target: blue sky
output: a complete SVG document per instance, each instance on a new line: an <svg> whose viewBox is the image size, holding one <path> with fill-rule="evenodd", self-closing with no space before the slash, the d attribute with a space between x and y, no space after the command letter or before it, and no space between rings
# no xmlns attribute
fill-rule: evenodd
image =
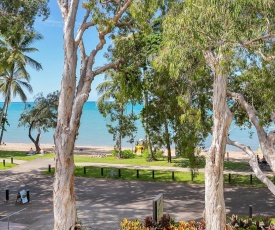
<svg viewBox="0 0 275 230"><path fill-rule="evenodd" d="M35 25L35 29L45 37L41 40L33 44L33 47L35 47L40 51L38 52L29 54L32 58L36 60L42 64L43 70L38 71L28 68L28 72L30 73L31 77L30 83L33 88L33 94L27 94L28 101L33 101L36 94L43 92L44 96L48 95L47 94L60 89L61 83L63 64L63 23L61 14L56 0L50 0L49 5L51 12L49 18L43 22L39 19L37 20ZM97 32L94 28L85 35L86 41L85 43L87 52L94 48L97 43ZM89 101L95 101L98 97L97 93L95 89L98 84L103 81L103 75L101 75L96 77L92 84L92 90L89 97ZM99 57L96 58L95 66L101 66L105 61L102 56L103 52L101 52ZM77 20L76 24L79 25L82 20L83 14L80 3ZM12 102L17 102L21 100L17 97L12 98ZM0 101L3 102L4 98L0 95ZM77 74L80 72L78 70Z"/></svg>

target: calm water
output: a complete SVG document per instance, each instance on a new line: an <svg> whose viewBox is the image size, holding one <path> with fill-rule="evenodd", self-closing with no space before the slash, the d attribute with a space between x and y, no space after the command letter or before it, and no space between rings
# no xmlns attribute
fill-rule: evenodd
<svg viewBox="0 0 275 230"><path fill-rule="evenodd" d="M83 110L80 127L79 134L76 141L76 145L87 146L114 146L114 142L112 138L112 135L108 133L106 126L108 119L105 119L99 112L96 105L96 102L86 102ZM23 127L18 127L18 122L20 115L24 109L24 103L18 102L14 102L9 106L8 113L8 120L11 125L6 127L7 132L4 133L3 141L10 143L32 143L28 137L28 129ZM231 127L230 138L233 140L238 141L244 144L251 146L252 149L257 150L259 145L254 128L250 129L254 134L251 139L248 130L243 130L236 128L233 123ZM53 144L53 136L54 130L52 129L47 132L42 132L41 139L41 143L46 144ZM138 128L138 131L135 139L144 138L144 131L140 122L138 120L136 124ZM134 113L139 113L142 107L140 104L134 107ZM210 145L211 137L208 137L205 145L207 149ZM123 145L128 147L132 146L125 139ZM228 146L228 150L234 150L234 147ZM37 131L33 130L33 136L36 137L36 132ZM4 103L0 103L1 108ZM131 109L129 106L129 111Z"/></svg>

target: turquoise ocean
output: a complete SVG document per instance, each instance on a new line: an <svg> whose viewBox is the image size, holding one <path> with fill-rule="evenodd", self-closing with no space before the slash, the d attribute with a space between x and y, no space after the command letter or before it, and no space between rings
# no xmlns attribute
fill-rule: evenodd
<svg viewBox="0 0 275 230"><path fill-rule="evenodd" d="M90 101L85 103L81 119L79 134L76 141L76 146L108 146L112 147L115 143L113 140L112 135L108 133L108 131L105 124L109 122L108 118L104 118L99 112L95 102ZM6 127L7 132L4 132L3 141L7 143L31 143L31 142L28 136L28 128L22 127L18 127L18 122L20 115L24 110L25 104L21 102L12 102L9 107L8 112L8 121L10 125ZM230 130L230 138L234 140L250 146L253 150L257 150L259 146L255 130L255 128L249 129L251 130L238 128L232 123ZM53 137L54 130L50 128L49 132L41 132L41 139L40 143L45 144L54 144ZM135 140L142 138L144 138L145 134L141 122L137 120L136 124L138 128L138 132L135 135ZM141 110L143 105L136 105L134 108L134 111L137 115ZM211 135L206 139L205 148L209 148L211 141ZM131 147L132 145L124 139L123 143L123 147ZM227 146L227 150L237 150L237 148L231 146ZM36 130L33 130L33 136L36 137ZM2 107L4 103L0 103L0 107ZM250 132L254 133L251 138ZM131 107L129 106L128 110L131 111ZM268 129L275 128L275 127L272 127Z"/></svg>

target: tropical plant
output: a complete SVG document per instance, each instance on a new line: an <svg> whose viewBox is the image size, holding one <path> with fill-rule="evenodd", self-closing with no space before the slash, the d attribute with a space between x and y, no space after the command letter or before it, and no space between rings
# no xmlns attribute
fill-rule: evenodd
<svg viewBox="0 0 275 230"><path fill-rule="evenodd" d="M11 101L11 96L15 97L17 94L24 103L27 99L24 88L31 93L32 89L31 85L29 84L30 76L26 70L26 66L28 65L38 70L42 69L41 64L34 60L26 54L32 52L39 51L35 48L29 46L36 41L42 39L41 35L35 32L31 32L24 35L20 33L15 33L14 36L4 35L0 36L0 48L3 52L5 58L1 60L0 67L1 65L0 80L0 92L5 98L4 102L3 111L0 115L0 121L7 115L8 107ZM0 139L0 143L2 142L2 134ZM3 126L2 128L2 133L3 135Z"/></svg>

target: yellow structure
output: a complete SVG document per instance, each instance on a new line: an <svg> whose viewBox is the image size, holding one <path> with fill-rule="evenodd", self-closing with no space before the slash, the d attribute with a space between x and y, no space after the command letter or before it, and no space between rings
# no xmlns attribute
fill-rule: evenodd
<svg viewBox="0 0 275 230"><path fill-rule="evenodd" d="M139 139L136 143L135 148L135 153L140 154L142 154L143 150L144 152L145 145L145 141L143 139Z"/></svg>

